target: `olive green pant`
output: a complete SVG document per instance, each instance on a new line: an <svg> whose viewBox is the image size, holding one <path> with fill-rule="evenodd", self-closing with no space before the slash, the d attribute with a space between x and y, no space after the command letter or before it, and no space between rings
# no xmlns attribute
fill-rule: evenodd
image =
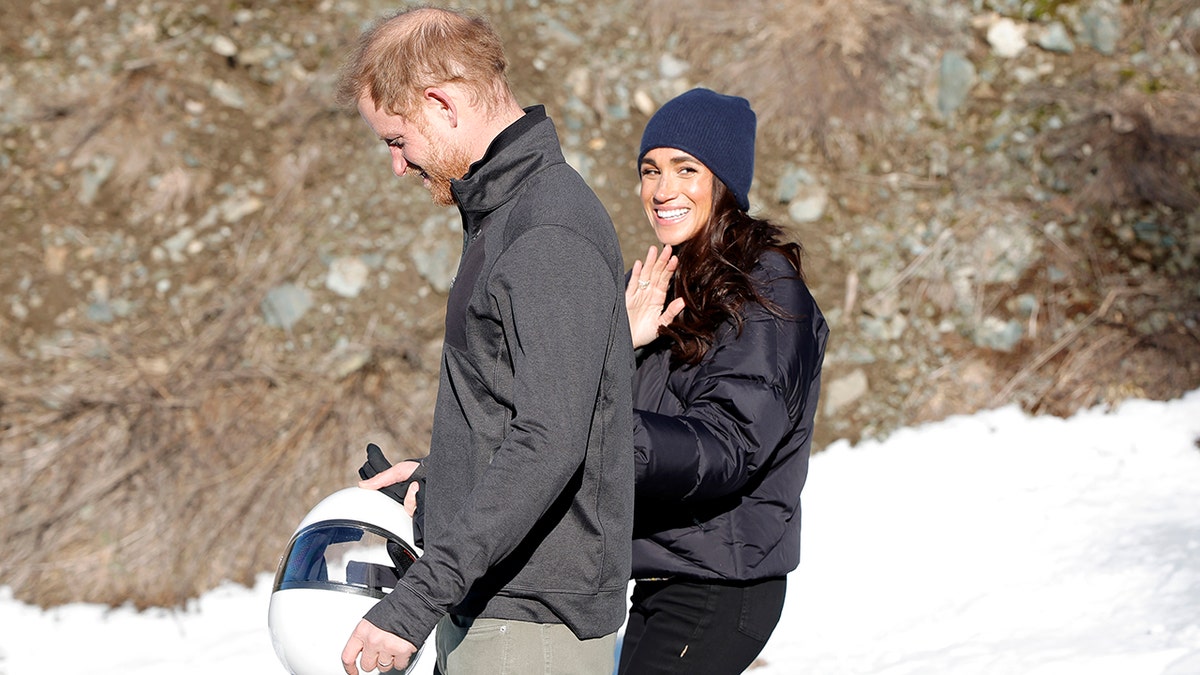
<svg viewBox="0 0 1200 675"><path fill-rule="evenodd" d="M500 619L476 619L448 616L438 623L435 640L437 659L435 675L612 675L615 662L616 633L593 639L580 640L564 624L546 624Z"/></svg>

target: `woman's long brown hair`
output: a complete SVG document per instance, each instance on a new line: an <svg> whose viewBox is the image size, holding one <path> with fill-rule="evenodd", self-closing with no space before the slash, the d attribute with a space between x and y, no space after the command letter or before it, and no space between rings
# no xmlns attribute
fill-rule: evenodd
<svg viewBox="0 0 1200 675"><path fill-rule="evenodd" d="M707 223L691 238L675 249L680 264L672 283L671 296L684 298L687 307L670 325L660 329L659 335L671 339L673 359L689 364L698 364L711 347L717 331L724 322L731 321L740 334L743 319L739 311L746 301L756 301L777 317L785 314L760 292L750 274L763 253L774 250L784 256L794 268L798 278L803 279L800 243L784 241L784 230L770 222L753 217L740 209L733 194L714 176L713 211Z"/></svg>

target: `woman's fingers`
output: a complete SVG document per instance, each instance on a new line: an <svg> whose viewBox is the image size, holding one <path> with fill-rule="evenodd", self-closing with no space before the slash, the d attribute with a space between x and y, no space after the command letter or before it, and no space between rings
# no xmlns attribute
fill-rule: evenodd
<svg viewBox="0 0 1200 675"><path fill-rule="evenodd" d="M649 247L645 259L634 262L625 295L627 313L629 318L632 342L635 348L643 346L656 339L659 329L671 323L685 308L684 300L678 297L669 304L665 304L674 274L678 266L678 257L673 255L670 245L665 245L660 253L656 246Z"/></svg>
<svg viewBox="0 0 1200 675"><path fill-rule="evenodd" d="M638 284L642 267L642 261L635 259L625 293L627 305L633 299L638 289Z"/></svg>
<svg viewBox="0 0 1200 675"><path fill-rule="evenodd" d="M667 326L682 312L685 307L685 301L681 298L676 298L665 307L660 317L660 325Z"/></svg>

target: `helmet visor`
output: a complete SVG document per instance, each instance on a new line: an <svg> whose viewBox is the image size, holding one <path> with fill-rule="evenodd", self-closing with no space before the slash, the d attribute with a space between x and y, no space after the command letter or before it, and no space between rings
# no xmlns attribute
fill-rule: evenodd
<svg viewBox="0 0 1200 675"><path fill-rule="evenodd" d="M275 584L275 591L297 588L315 588L344 591L381 598L392 589L417 558L413 549L404 542L378 527L355 521L322 521L302 530L295 535L280 565Z"/></svg>

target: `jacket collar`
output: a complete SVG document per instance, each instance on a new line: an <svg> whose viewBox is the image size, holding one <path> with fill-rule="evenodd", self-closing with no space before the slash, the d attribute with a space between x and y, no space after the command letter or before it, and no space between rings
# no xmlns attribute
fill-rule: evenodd
<svg viewBox="0 0 1200 675"><path fill-rule="evenodd" d="M464 229L468 229L478 217L497 208L514 196L517 189L528 177L546 167L564 161L553 122L548 118L543 105L536 105L525 109L525 114L497 135L482 158L473 164L463 178L451 180L451 188L463 217Z"/></svg>

